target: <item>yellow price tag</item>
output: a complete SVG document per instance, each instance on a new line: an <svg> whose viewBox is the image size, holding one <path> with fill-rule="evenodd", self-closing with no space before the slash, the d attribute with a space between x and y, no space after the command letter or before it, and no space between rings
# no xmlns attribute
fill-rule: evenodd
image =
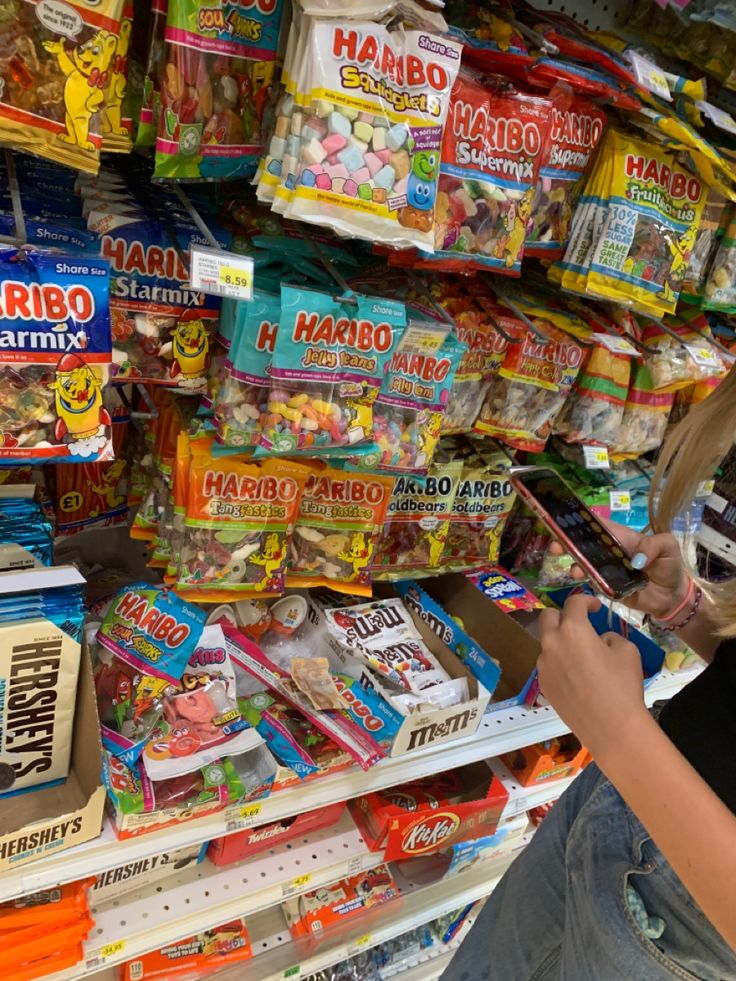
<svg viewBox="0 0 736 981"><path fill-rule="evenodd" d="M218 278L221 285L226 286L242 288L248 290L251 288L252 280L252 270L243 270L230 266L225 265L219 267L218 274Z"/></svg>
<svg viewBox="0 0 736 981"><path fill-rule="evenodd" d="M357 939L354 945L356 949L361 949L370 945L372 938L370 934L365 934Z"/></svg>
<svg viewBox="0 0 736 981"><path fill-rule="evenodd" d="M587 446L583 446L585 466L589 469L606 469L610 467L608 452L607 447Z"/></svg>
<svg viewBox="0 0 736 981"><path fill-rule="evenodd" d="M611 512L624 511L630 510L631 506L631 496L629 491L618 491L612 490L609 495L610 499L610 508Z"/></svg>
<svg viewBox="0 0 736 981"><path fill-rule="evenodd" d="M711 479L712 480L702 481L698 486L696 494L697 497L708 497L713 493L715 486L715 481Z"/></svg>
<svg viewBox="0 0 736 981"><path fill-rule="evenodd" d="M125 947L125 940L120 940L103 946L100 951L100 956L102 959L106 959L122 952Z"/></svg>
<svg viewBox="0 0 736 981"><path fill-rule="evenodd" d="M252 819L257 817L260 813L262 809L262 803L254 803L241 807L240 812L241 819Z"/></svg>
<svg viewBox="0 0 736 981"><path fill-rule="evenodd" d="M301 889L305 886L308 885L312 878L312 873L306 873L296 877L292 881L292 887L295 889Z"/></svg>

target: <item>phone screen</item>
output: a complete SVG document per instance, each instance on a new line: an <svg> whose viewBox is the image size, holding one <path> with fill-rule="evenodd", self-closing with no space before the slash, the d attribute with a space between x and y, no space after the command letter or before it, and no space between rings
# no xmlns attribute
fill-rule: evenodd
<svg viewBox="0 0 736 981"><path fill-rule="evenodd" d="M618 543L596 517L576 496L560 477L551 470L528 471L514 473L514 482L523 484L572 544L581 554L587 563L609 587L614 596L624 596L647 583L646 577L631 566L629 558Z"/></svg>

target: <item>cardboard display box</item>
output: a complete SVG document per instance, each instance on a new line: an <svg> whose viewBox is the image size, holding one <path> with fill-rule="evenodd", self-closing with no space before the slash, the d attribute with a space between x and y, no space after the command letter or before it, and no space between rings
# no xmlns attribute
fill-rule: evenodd
<svg viewBox="0 0 736 981"><path fill-rule="evenodd" d="M369 849L373 851L385 850L385 860L394 861L434 853L460 842L490 836L495 833L508 799L508 793L499 779L482 762L465 766L455 771L462 789L462 799L456 803L423 804L410 808L399 806L391 800L401 793L401 786L365 795L348 802L349 809Z"/></svg>
<svg viewBox="0 0 736 981"><path fill-rule="evenodd" d="M501 758L516 782L527 787L573 776L578 773L591 761L592 757L572 733L551 741L550 744L539 743L502 755Z"/></svg>
<svg viewBox="0 0 736 981"><path fill-rule="evenodd" d="M51 853L75 846L98 836L101 830L105 798L105 791L101 781L102 763L99 726L90 658L85 645L82 650L73 729L70 770L67 779L60 785L19 794L0 807L0 872L37 860Z"/></svg>
<svg viewBox="0 0 736 981"><path fill-rule="evenodd" d="M412 619L424 642L451 679L466 678L468 686L469 697L467 701L447 708L438 708L414 713L405 717L392 743L389 754L393 757L473 734L478 728L490 698L490 693L471 671L415 610L407 606ZM360 672L358 683L368 689L378 690L378 682L370 670L352 657L356 671ZM397 589L387 585L380 585L375 590L376 598L398 596ZM318 628L323 621L320 609L316 604L310 603L310 617ZM337 659L349 658L349 653L336 642L330 648Z"/></svg>
<svg viewBox="0 0 736 981"><path fill-rule="evenodd" d="M203 860L206 849L206 843L196 843L171 852L164 852L107 870L97 875L96 880L90 892L90 899L95 907L110 900L117 899L122 895L159 881Z"/></svg>

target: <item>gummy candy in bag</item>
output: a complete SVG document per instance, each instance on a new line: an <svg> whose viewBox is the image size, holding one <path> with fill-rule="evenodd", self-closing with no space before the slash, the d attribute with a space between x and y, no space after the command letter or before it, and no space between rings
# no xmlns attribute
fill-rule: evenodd
<svg viewBox="0 0 736 981"><path fill-rule="evenodd" d="M147 56L141 103L135 139L136 147L155 146L161 103L161 90L166 62L164 38L167 14L168 0L153 0L150 13L147 50Z"/></svg>
<svg viewBox="0 0 736 981"><path fill-rule="evenodd" d="M729 368L717 350L708 341L710 329L705 316L689 307L683 311L683 317L668 317L663 321L673 333L667 333L660 324L648 323L641 334L649 349L647 361L655 390L665 389L674 391L710 377L723 376Z"/></svg>
<svg viewBox="0 0 736 981"><path fill-rule="evenodd" d="M645 361L635 367L619 431L611 449L611 454L614 459L634 459L650 451L658 448L662 443L675 398L675 392L666 390L656 391L649 366Z"/></svg>
<svg viewBox="0 0 736 981"><path fill-rule="evenodd" d="M403 247L434 248L433 217L442 137L452 86L459 67L461 46L452 40L413 30L389 30L379 23L320 20L312 24L305 61L309 66L309 103L299 137L297 168L285 215L329 227L341 233Z"/></svg>
<svg viewBox="0 0 736 981"><path fill-rule="evenodd" d="M375 474L364 476L327 468L312 473L304 491L290 546L290 555L286 581L288 587L327 585L336 590L361 595L371 595L371 568L377 543L380 537L393 486L392 478Z"/></svg>
<svg viewBox="0 0 736 981"><path fill-rule="evenodd" d="M60 9L48 0L17 0L3 5L0 33L0 126L5 140L15 147L89 173L96 173L99 167L105 109L110 96L108 78L118 75L116 58L123 60L127 51L127 39L120 35L124 0L103 0L95 4L70 0Z"/></svg>
<svg viewBox="0 0 736 981"><path fill-rule="evenodd" d="M138 759L146 742L161 716L164 696L175 692L187 664L199 642L206 619L203 613L169 592L145 583L136 583L120 592L110 606L97 633L97 661L94 677L103 743L109 751L131 765Z"/></svg>
<svg viewBox="0 0 736 981"><path fill-rule="evenodd" d="M553 107L553 120L546 154L542 164L532 213L531 226L525 245L525 254L542 258L560 256L566 245L575 201L581 189L582 180L603 133L606 117L602 109L585 99L576 98L568 108Z"/></svg>
<svg viewBox="0 0 736 981"><path fill-rule="evenodd" d="M237 305L235 331L225 368L223 380L218 391L214 409L217 428L216 440L225 447L240 448L258 445L267 416L271 382L270 375L271 360L275 344L281 310L281 301L279 296L256 290L251 301Z"/></svg>
<svg viewBox="0 0 736 981"><path fill-rule="evenodd" d="M444 136L435 215L434 265L438 263L444 268L460 268L469 261L508 274L519 275L541 164L546 157L555 104L550 100L523 94L508 86L486 80L482 83L466 73L460 73L454 85Z"/></svg>
<svg viewBox="0 0 736 981"><path fill-rule="evenodd" d="M628 355L614 352L602 344L595 343L589 350L586 361L575 382L571 393L555 425L555 432L561 434L571 442L595 442L610 446L615 441L623 418L631 371L631 359Z"/></svg>
<svg viewBox="0 0 736 981"><path fill-rule="evenodd" d="M372 439L373 431L372 405L381 384L386 366L405 326L406 312L403 304L392 300L358 296L353 299L337 300L329 294L283 286L281 293L281 316L271 363L271 383L266 416L256 454L306 451L312 454L347 450Z"/></svg>
<svg viewBox="0 0 736 981"><path fill-rule="evenodd" d="M309 468L297 463L275 459L254 463L227 456L212 457L209 446L196 442L192 447L187 509L179 566L177 588L179 594L198 602L228 601L234 598L278 595L283 591L289 544Z"/></svg>
<svg viewBox="0 0 736 981"><path fill-rule="evenodd" d="M112 459L111 417L103 401L111 357L109 305L109 266L104 260L57 253L8 249L0 251L0 325L3 341L3 357L0 366L0 463L36 461L47 463L107 461Z"/></svg>
<svg viewBox="0 0 736 981"><path fill-rule="evenodd" d="M156 144L155 178L184 180L231 179L243 177L254 170L263 147L263 109L274 77L276 52L282 9L280 0L235 0L225 8L208 7L195 0L169 0L165 36L167 56L160 93L161 104Z"/></svg>
<svg viewBox="0 0 736 981"><path fill-rule="evenodd" d="M574 338L549 322L535 317L533 321L539 333L535 335L528 327L519 323L515 335L518 341L509 344L502 366L492 381L474 428L476 432L497 437L511 446L533 452L541 452L564 405L583 362L583 348Z"/></svg>

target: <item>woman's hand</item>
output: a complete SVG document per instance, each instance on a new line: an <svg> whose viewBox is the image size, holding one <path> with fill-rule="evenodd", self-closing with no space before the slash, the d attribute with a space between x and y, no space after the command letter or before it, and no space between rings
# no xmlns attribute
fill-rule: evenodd
<svg viewBox="0 0 736 981"><path fill-rule="evenodd" d="M687 593L689 578L677 540L670 534L645 535L621 524L598 518L619 541L632 560L632 566L643 571L649 580L646 586L623 600L626 605L657 618L664 616L681 602ZM578 566L573 566L572 574L575 579L583 579L586 573Z"/></svg>
<svg viewBox="0 0 736 981"><path fill-rule="evenodd" d="M636 647L616 633L597 635L588 618L588 613L599 609L600 601L586 594L576 594L569 598L561 611L549 609L542 612L539 619L540 638L542 649L537 665L541 691L569 727L594 756L639 709L646 713L643 697L643 676L640 656Z"/></svg>

